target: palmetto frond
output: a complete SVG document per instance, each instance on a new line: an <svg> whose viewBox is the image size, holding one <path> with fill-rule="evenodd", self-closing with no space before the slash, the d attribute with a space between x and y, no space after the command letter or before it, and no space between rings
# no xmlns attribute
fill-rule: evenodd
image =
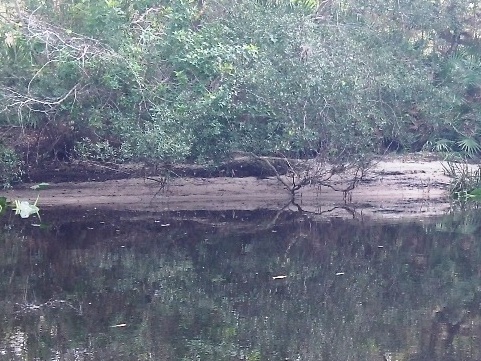
<svg viewBox="0 0 481 361"><path fill-rule="evenodd" d="M452 151L452 147L454 142L450 140L446 139L440 139L436 141L433 146L433 150L437 151L438 152L450 152Z"/></svg>
<svg viewBox="0 0 481 361"><path fill-rule="evenodd" d="M458 146L466 153L470 156L472 156L476 153L480 152L481 150L481 145L474 139L469 137L461 140L457 142Z"/></svg>

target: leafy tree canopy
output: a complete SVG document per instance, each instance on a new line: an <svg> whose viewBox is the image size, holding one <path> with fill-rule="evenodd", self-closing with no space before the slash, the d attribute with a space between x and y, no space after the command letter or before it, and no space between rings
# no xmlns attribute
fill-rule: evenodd
<svg viewBox="0 0 481 361"><path fill-rule="evenodd" d="M308 0L191 1L187 0L141 1L112 0L102 1L9 1L0 8L0 125L39 129L47 136L40 157L60 151L70 156L83 155L118 161L139 159L184 160L217 160L235 149L261 154L320 155L331 160L343 161L388 148L416 150L433 146L439 141L450 140L462 151L465 144L471 144L470 149L479 149L480 72L479 7L478 2L446 1L399 1L357 0L312 2Z"/></svg>

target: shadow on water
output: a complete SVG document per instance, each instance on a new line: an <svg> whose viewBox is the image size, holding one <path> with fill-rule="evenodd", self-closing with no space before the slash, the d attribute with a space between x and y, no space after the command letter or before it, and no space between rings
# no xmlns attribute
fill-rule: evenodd
<svg viewBox="0 0 481 361"><path fill-rule="evenodd" d="M32 220L13 219L0 232L0 332L0 360L313 360L481 360L481 215L479 211L456 213L422 222L389 223L316 217L298 212L245 211L225 212L118 213L44 211L41 218L50 227L32 227Z"/></svg>

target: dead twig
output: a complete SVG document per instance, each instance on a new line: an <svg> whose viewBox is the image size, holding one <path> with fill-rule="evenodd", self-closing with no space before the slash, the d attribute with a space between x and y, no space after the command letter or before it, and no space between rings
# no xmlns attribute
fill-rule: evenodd
<svg viewBox="0 0 481 361"><path fill-rule="evenodd" d="M324 186L339 192L343 192L344 200L350 202L349 194L363 178L369 166L369 162L361 161L354 163L346 163L338 165L331 165L319 158L304 161L296 160L296 164L292 161L286 158L284 160L288 167L288 171L286 175L281 175L268 158L251 153L251 156L257 160L262 162L272 171L276 178L290 194L292 199L294 199L297 191L306 186L315 185L320 188ZM337 186L340 182L344 186Z"/></svg>

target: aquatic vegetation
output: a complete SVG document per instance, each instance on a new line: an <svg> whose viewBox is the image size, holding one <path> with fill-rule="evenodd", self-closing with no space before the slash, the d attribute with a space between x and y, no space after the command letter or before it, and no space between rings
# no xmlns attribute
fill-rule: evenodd
<svg viewBox="0 0 481 361"><path fill-rule="evenodd" d="M0 215L4 214L8 206L12 207L15 212L15 215L20 215L21 218L27 218L34 214L36 214L40 219L39 210L40 210L37 204L39 199L39 195L32 205L29 201L15 200L12 202L7 201L6 197L0 197Z"/></svg>
<svg viewBox="0 0 481 361"><path fill-rule="evenodd" d="M16 215L20 215L21 218L27 218L32 215L36 213L39 218L39 207L38 209L37 204L39 197L38 195L37 198L34 204L31 204L27 201L14 200L15 207L14 210Z"/></svg>

